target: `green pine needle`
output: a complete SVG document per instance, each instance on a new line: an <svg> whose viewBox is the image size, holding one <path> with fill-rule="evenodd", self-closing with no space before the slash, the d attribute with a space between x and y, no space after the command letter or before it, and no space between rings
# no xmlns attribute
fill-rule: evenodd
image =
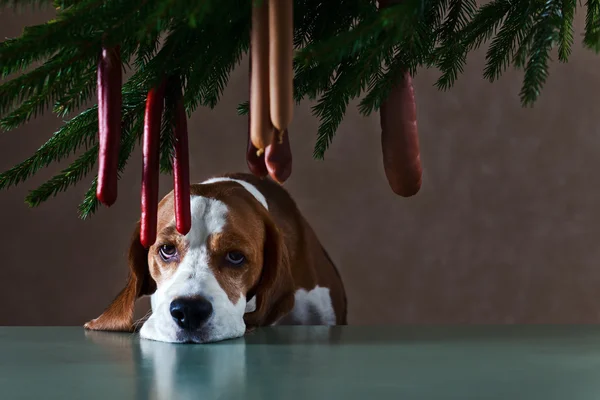
<svg viewBox="0 0 600 400"><path fill-rule="evenodd" d="M562 15L562 21L559 32L559 50L558 48L559 61L566 63L571 53L571 48L574 41L574 28L573 23L576 7L576 0L562 0L562 7L561 11Z"/></svg>
<svg viewBox="0 0 600 400"><path fill-rule="evenodd" d="M554 43L558 40L560 28L562 25L562 19L560 16L560 0L547 1L542 8L532 29L533 31L531 46L529 53L529 58L525 67L525 73L523 85L520 94L521 101L526 106L532 106L537 99L548 76L548 66L550 59L550 52Z"/></svg>
<svg viewBox="0 0 600 400"><path fill-rule="evenodd" d="M587 9L586 13L585 28L585 33L583 42L585 46L597 53L600 52L600 0L587 0L586 5Z"/></svg>
<svg viewBox="0 0 600 400"><path fill-rule="evenodd" d="M96 144L82 155L65 169L55 176L28 194L25 200L30 207L35 207L52 197L56 196L58 193L66 191L69 187L77 183L91 171L97 161L98 153L98 145Z"/></svg>
<svg viewBox="0 0 600 400"><path fill-rule="evenodd" d="M513 3L501 28L498 33L492 41L486 55L487 64L483 76L491 82L499 78L506 69L513 58L519 46L521 41L531 27L531 3L527 0L522 0Z"/></svg>
<svg viewBox="0 0 600 400"><path fill-rule="evenodd" d="M404 68L403 60L399 55L396 58L387 69L387 71L379 71L376 74L374 79L370 82L368 92L359 105L359 111L362 115L367 116L373 112L379 110L383 102L387 97L395 83L401 79Z"/></svg>
<svg viewBox="0 0 600 400"><path fill-rule="evenodd" d="M41 147L29 158L13 167L0 175L0 189L5 189L25 181L35 174L41 169L48 166L54 162L59 162L72 154L83 145L89 147L95 145L98 121L97 123L97 106L85 111L68 122L60 129Z"/></svg>
<svg viewBox="0 0 600 400"><path fill-rule="evenodd" d="M249 113L249 101L245 101L247 102L240 103L237 108L237 112L239 116L248 115Z"/></svg>
<svg viewBox="0 0 600 400"><path fill-rule="evenodd" d="M78 209L79 217L82 219L88 219L97 211L100 206L100 202L98 200L96 196L97 186L97 182L98 178L97 176L93 178L92 183L89 189L85 193L83 201L79 204Z"/></svg>
<svg viewBox="0 0 600 400"><path fill-rule="evenodd" d="M441 45L433 52L434 64L442 73L435 85L441 90L448 90L454 83L458 77L464 70L467 51L462 42L463 38L461 33L476 12L476 5L475 0L451 0L449 6L448 14L440 29L439 33Z"/></svg>
<svg viewBox="0 0 600 400"><path fill-rule="evenodd" d="M507 14L510 10L512 6L511 0L493 0L480 8L469 23L458 33L462 39L464 47L467 51L471 51L480 47L483 43L488 41L495 33L501 25Z"/></svg>

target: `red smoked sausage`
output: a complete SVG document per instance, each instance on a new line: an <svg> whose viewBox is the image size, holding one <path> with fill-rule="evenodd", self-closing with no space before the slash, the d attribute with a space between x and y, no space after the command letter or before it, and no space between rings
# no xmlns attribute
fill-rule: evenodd
<svg viewBox="0 0 600 400"><path fill-rule="evenodd" d="M422 172L417 124L416 106L411 75L405 72L401 81L393 87L388 97L382 104L380 109L381 129L381 141L385 173L390 186L395 193L405 198L414 195L420 190L422 179Z"/></svg>
<svg viewBox="0 0 600 400"><path fill-rule="evenodd" d="M250 133L252 144L262 153L271 142L273 133L271 127L269 95L269 49L268 0L261 0L263 4L257 5L253 0L252 9L252 19L250 53L250 83L251 87L250 94Z"/></svg>
<svg viewBox="0 0 600 400"><path fill-rule="evenodd" d="M294 56L294 0L269 0L269 68L270 78L269 85L270 93L269 97L271 102L270 111L272 125L280 132L284 132L292 121L294 113L294 70L293 66Z"/></svg>
<svg viewBox="0 0 600 400"><path fill-rule="evenodd" d="M143 160L141 205L142 211L141 216L140 239L142 245L147 248L151 246L155 242L157 233L157 224L159 177L160 135L162 113L164 106L164 100L165 82L163 81L159 87L153 88L148 93L146 102L143 139Z"/></svg>
<svg viewBox="0 0 600 400"><path fill-rule="evenodd" d="M176 105L175 113L174 136L175 140L173 164L174 194L175 205L176 225L177 231L183 235L187 234L191 228L190 189L189 166L189 147L188 142L187 119L183 99L183 97L180 92Z"/></svg>
<svg viewBox="0 0 600 400"><path fill-rule="evenodd" d="M121 95L122 79L122 66L119 47L114 48L102 48L97 67L97 89L99 136L99 163L96 196L99 201L107 206L111 206L117 200L119 150L121 137L121 111L122 99Z"/></svg>
<svg viewBox="0 0 600 400"><path fill-rule="evenodd" d="M265 163L265 158L264 153L259 156L258 153L258 149L254 145L251 138L252 122L252 114L250 111L248 114L248 133L246 157L248 167L252 174L258 177L265 178L268 174L268 172ZM249 98L251 102L252 96L252 85L251 81L252 73L252 63L251 56L250 54L249 71L250 80L249 91Z"/></svg>
<svg viewBox="0 0 600 400"><path fill-rule="evenodd" d="M288 128L293 118L294 105L293 94L293 79L294 75L293 66L293 35L294 31L293 20L293 0L268 0L269 16L269 65L270 79L269 83L270 95L270 116L272 124L278 131L283 132Z"/></svg>
<svg viewBox="0 0 600 400"><path fill-rule="evenodd" d="M280 134L276 134L276 137L272 144L268 146L265 152L265 161L270 177L280 184L285 182L291 174L292 170L292 154L290 144L288 131L287 130Z"/></svg>

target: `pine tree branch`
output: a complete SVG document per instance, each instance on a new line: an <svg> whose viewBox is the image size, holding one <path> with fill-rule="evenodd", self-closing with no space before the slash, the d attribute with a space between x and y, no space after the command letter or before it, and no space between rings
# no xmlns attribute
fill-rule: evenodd
<svg viewBox="0 0 600 400"><path fill-rule="evenodd" d="M79 105L83 102L88 100L94 92L89 90L89 82L93 82L96 75L95 69L87 66L85 71L80 71L79 68L66 71L62 74L59 70L56 77L67 75L71 77L71 81L64 78L58 79L48 80L44 86L40 88L38 93L32 95L18 107L13 110L7 115L0 120L0 128L6 131L14 129L28 122L31 118L43 113L57 98L66 92L69 94L64 97L55 109L60 116L65 116L71 111L73 105ZM2 90L0 87L0 94Z"/></svg>
<svg viewBox="0 0 600 400"><path fill-rule="evenodd" d="M97 144L88 150L76 160L60 173L29 193L24 201L31 207L35 207L52 197L56 196L58 193L66 191L69 187L75 184L88 174L93 168L96 163L98 155L98 146Z"/></svg>
<svg viewBox="0 0 600 400"><path fill-rule="evenodd" d="M359 104L359 111L362 115L367 116L373 112L379 110L382 103L388 96L392 88L399 80L402 76L405 69L403 58L401 56L397 56L387 68L386 70L382 70L375 74L369 85L368 93Z"/></svg>
<svg viewBox="0 0 600 400"><path fill-rule="evenodd" d="M240 103L237 108L237 111L238 115L242 116L250 114L249 113L249 101L245 101L245 102Z"/></svg>
<svg viewBox="0 0 600 400"><path fill-rule="evenodd" d="M0 189L4 189L18 184L25 181L35 174L41 169L48 166L54 162L58 162L72 154L83 145L87 147L95 145L98 122L97 117L97 107L92 107L70 120L62 127L42 146L32 156L8 170L0 175Z"/></svg>
<svg viewBox="0 0 600 400"><path fill-rule="evenodd" d="M451 0L446 18L440 29L439 38L441 45L433 52L434 64L443 73L436 82L436 86L441 90L448 90L454 83L460 74L464 71L464 67L466 63L467 50L464 43L462 34L469 22L476 12L476 5L475 0Z"/></svg>
<svg viewBox="0 0 600 400"><path fill-rule="evenodd" d="M313 113L320 119L320 124L317 133L317 137L313 157L317 159L324 159L324 155L330 144L334 135L342 120L350 100L351 96L346 86L350 84L350 80L355 77L350 75L356 67L356 60L353 65L350 61L347 61L338 68L335 81L318 102L312 109Z"/></svg>
<svg viewBox="0 0 600 400"><path fill-rule="evenodd" d="M561 15L562 13L562 22L559 33L559 50L558 48L559 61L566 63L571 53L571 48L574 41L574 28L573 24L576 7L576 0L562 0Z"/></svg>
<svg viewBox="0 0 600 400"><path fill-rule="evenodd" d="M173 133L173 126L175 119L176 112L174 108L176 104L176 97L180 92L181 84L178 79L171 77L166 86L165 101L165 105L162 118L160 137L160 152L159 167L160 173L171 174L173 169L172 161L173 161L175 139Z"/></svg>
<svg viewBox="0 0 600 400"><path fill-rule="evenodd" d="M600 52L600 0L587 0L586 3L587 10L586 12L585 29L585 33L583 42L585 46L597 53Z"/></svg>
<svg viewBox="0 0 600 400"><path fill-rule="evenodd" d="M72 86L80 82L80 78L83 73L94 61L92 54L88 53L82 53L77 51L66 51L56 55L39 67L27 73L21 75L0 85L0 115L6 115L16 103L26 101L30 98L36 98L37 101L31 102L34 106L41 102L45 106L55 98L62 94Z"/></svg>
<svg viewBox="0 0 600 400"><path fill-rule="evenodd" d="M89 25L90 24L89 11L94 10L103 1L99 0L84 0L69 7L58 14L56 19L44 24L32 26L25 28L22 35L18 38L6 40L0 44L0 77L6 77L13 73L17 73L25 69L35 62L51 57L63 48L78 47L82 39L90 41L94 38Z"/></svg>
<svg viewBox="0 0 600 400"><path fill-rule="evenodd" d="M532 106L537 99L548 76L548 66L550 59L550 52L554 43L559 39L559 32L562 25L562 19L560 15L561 4L561 0L548 0L541 9L537 17L533 28L532 45L530 49L528 62L525 68L525 73L523 85L520 94L522 103L526 106Z"/></svg>
<svg viewBox="0 0 600 400"><path fill-rule="evenodd" d="M79 82L73 83L70 89L60 98L55 103L52 112L60 117L64 117L80 108L86 103L91 100L96 93L97 85L97 71L94 69L85 72Z"/></svg>
<svg viewBox="0 0 600 400"><path fill-rule="evenodd" d="M190 113L200 105L214 108L226 86L231 72L240 62L249 45L249 19L241 19L233 22L227 31L221 33L236 39L221 45L208 45L208 51L199 58L186 72L185 92L184 97L186 108Z"/></svg>
<svg viewBox="0 0 600 400"><path fill-rule="evenodd" d="M523 39L533 24L532 11L535 11L530 0L519 0L511 3L505 20L498 33L492 41L490 46L486 54L487 63L484 72L484 77L492 82L499 78L506 69L514 56Z"/></svg>
<svg viewBox="0 0 600 400"><path fill-rule="evenodd" d="M335 81L313 108L313 114L320 119L320 123L317 134L317 138L313 154L316 159L324 159L324 155L328 148L342 120L350 100L359 96L369 84L370 78L374 72L381 70L381 63L388 49L382 45L376 51L366 52L354 58L345 60L336 71Z"/></svg>
<svg viewBox="0 0 600 400"><path fill-rule="evenodd" d="M451 88L458 77L465 69L467 54L492 37L502 22L511 5L510 0L494 0L477 9L475 0L451 0L448 15L440 33L442 43L434 52L435 66L439 68L442 74L435 84L438 89L447 90Z"/></svg>
<svg viewBox="0 0 600 400"><path fill-rule="evenodd" d="M482 44L490 39L496 32L502 23L507 14L511 8L511 0L494 0L479 8L479 9L470 22L458 33L463 39L463 44L466 51L471 51L479 48Z"/></svg>

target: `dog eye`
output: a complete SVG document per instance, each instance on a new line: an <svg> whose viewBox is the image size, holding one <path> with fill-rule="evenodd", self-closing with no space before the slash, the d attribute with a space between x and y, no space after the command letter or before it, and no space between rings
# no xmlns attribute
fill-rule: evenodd
<svg viewBox="0 0 600 400"><path fill-rule="evenodd" d="M159 250L160 255L163 260L167 261L173 258L177 254L177 250L175 246L171 245L162 245Z"/></svg>
<svg viewBox="0 0 600 400"><path fill-rule="evenodd" d="M228 252L226 256L226 261L234 265L240 265L245 261L245 257L244 256L241 252L233 251L232 252Z"/></svg>

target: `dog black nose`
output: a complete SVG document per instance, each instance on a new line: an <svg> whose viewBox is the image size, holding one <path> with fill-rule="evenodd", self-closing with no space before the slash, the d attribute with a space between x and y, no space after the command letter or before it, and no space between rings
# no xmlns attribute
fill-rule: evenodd
<svg viewBox="0 0 600 400"><path fill-rule="evenodd" d="M212 304L206 299L199 297L193 298L182 298L176 299L170 303L170 313L173 318L179 327L189 331L193 331L198 329L208 320L212 313L213 309Z"/></svg>

